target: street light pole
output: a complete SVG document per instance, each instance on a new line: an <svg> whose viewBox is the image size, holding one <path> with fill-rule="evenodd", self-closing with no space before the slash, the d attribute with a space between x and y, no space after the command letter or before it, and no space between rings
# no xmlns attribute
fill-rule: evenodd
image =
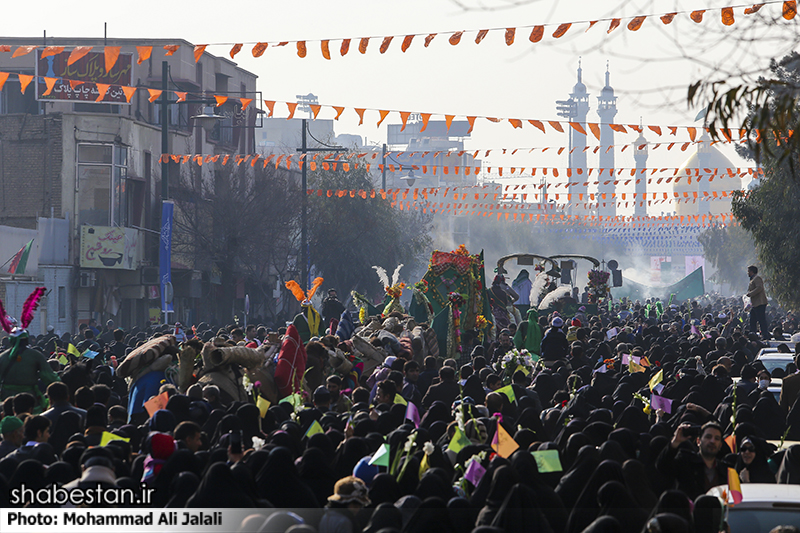
<svg viewBox="0 0 800 533"><path fill-rule="evenodd" d="M382 190L386 192L386 159L387 145L384 143L382 146Z"/></svg>
<svg viewBox="0 0 800 533"><path fill-rule="evenodd" d="M162 311L164 316L164 324L169 323L169 316L172 298L171 273L171 249L173 218L173 204L169 200L169 164L165 157L169 154L168 121L168 61L162 61L162 70L161 119L161 152L162 209L159 242L159 270Z"/></svg>
<svg viewBox="0 0 800 533"><path fill-rule="evenodd" d="M161 166L162 194L162 201L169 199L169 164L163 156L169 153L168 130L168 67L168 61L162 61L162 76L161 111L161 153L162 151Z"/></svg>
<svg viewBox="0 0 800 533"><path fill-rule="evenodd" d="M307 226L307 162L305 158L308 151L306 131L307 127L307 119L302 119L301 124L302 131L301 140L301 150L303 154L301 195L302 193L301 207L301 245L302 281L306 291L309 287L308 259Z"/></svg>

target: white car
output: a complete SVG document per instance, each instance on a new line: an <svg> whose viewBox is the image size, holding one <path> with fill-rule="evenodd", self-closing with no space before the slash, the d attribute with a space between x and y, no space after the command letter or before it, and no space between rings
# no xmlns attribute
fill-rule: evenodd
<svg viewBox="0 0 800 533"><path fill-rule="evenodd" d="M800 485L743 483L741 485L743 499L741 503L733 505L729 490L727 485L720 485L709 490L707 494L724 499L722 495L727 495L728 504L727 519L731 533L768 533L775 527L779 525L800 525Z"/></svg>
<svg viewBox="0 0 800 533"><path fill-rule="evenodd" d="M785 371L788 364L794 362L794 353L782 353L775 350L773 352L771 348L763 348L756 357L756 360L761 362L771 375L775 369L780 368Z"/></svg>

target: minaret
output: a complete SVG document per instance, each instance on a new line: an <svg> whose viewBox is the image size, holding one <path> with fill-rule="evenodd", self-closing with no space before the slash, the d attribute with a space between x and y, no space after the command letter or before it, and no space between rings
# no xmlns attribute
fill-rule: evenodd
<svg viewBox="0 0 800 533"><path fill-rule="evenodd" d="M635 196L634 217L641 217L647 215L647 203L645 197L647 190L647 182L648 176L646 171L648 155L648 145L647 141L643 135L643 129L642 128L639 135L633 144L634 156L636 167ZM641 201L642 205L638 205Z"/></svg>
<svg viewBox="0 0 800 533"><path fill-rule="evenodd" d="M614 90L610 85L610 76L607 63L607 70L605 74L605 84L598 99L598 107L597 112L600 118L600 142L598 184L598 215L605 217L616 217L616 205L617 199L612 196L616 189L613 182L616 178L614 171L614 132L609 125L614 123L614 118L617 113L616 102L617 98L614 94ZM605 199L601 196L605 194Z"/></svg>
<svg viewBox="0 0 800 533"><path fill-rule="evenodd" d="M697 156L699 176L684 176L697 181L698 177L703 177L698 181L697 188L698 192L697 207L697 214L700 215L710 214L711 210L711 204L706 195L711 192L711 183L710 179L712 175L707 173L704 169L711 169L712 166L711 161L711 139L706 129L707 125L704 124L703 135L698 139L697 150Z"/></svg>
<svg viewBox="0 0 800 533"><path fill-rule="evenodd" d="M586 135L579 132L567 124L566 128L569 133L569 164L572 174L568 179L570 183L579 183L568 188L568 193L572 195L570 203L575 204L588 202L587 187L582 184L588 181L586 148ZM582 71L580 59L577 71L577 81L568 100L564 101L557 101L558 115L572 122L579 122L585 131L586 127L586 120L589 109L589 96L585 86L582 82ZM571 206L570 212L576 211Z"/></svg>

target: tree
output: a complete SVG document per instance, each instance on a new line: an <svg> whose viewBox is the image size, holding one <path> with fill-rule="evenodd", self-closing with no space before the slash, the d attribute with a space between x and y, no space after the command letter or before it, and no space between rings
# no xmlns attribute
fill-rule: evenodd
<svg viewBox="0 0 800 533"><path fill-rule="evenodd" d="M375 295L384 293L371 266L380 265L391 272L399 264L405 264L400 277L408 282L410 273L420 269L430 252L432 215L414 209L401 211L398 205L393 207L391 195L384 199L374 189L365 165L351 162L348 172L341 168L342 163L322 163L315 171L309 172L309 188L332 192L321 196L310 196L308 203L309 221L308 225L310 262L325 277L325 287L335 287L343 295L354 289ZM348 193L340 197L336 192L341 190L362 191L353 198Z"/></svg>
<svg viewBox="0 0 800 533"><path fill-rule="evenodd" d="M717 280L721 283L728 283L733 293L742 294L747 288L746 268L756 262L756 251L752 236L739 225L718 226L714 225L698 236L698 240L703 247L705 257L717 270Z"/></svg>
<svg viewBox="0 0 800 533"><path fill-rule="evenodd" d="M272 166L237 164L231 159L225 166L217 162L212 172L212 179L201 179L200 170L194 163L189 172L182 173L174 192L176 203L174 246L177 255L184 254L197 270L215 271L220 274L221 284L215 294L204 295L210 316L222 320L229 320L235 312L233 304L237 279L244 277L255 308L261 303L270 303L276 278L285 279L290 263L290 256L296 253L299 218L300 192L296 177L289 172ZM265 305L264 314L275 316L271 305Z"/></svg>
<svg viewBox="0 0 800 533"><path fill-rule="evenodd" d="M795 161L800 153L796 132L799 116L794 94L790 94L790 88L800 86L800 55L793 53L772 64L772 78L762 80L759 86L760 100L752 105L747 121L751 128L758 126L759 143L751 142L754 151L752 155L760 155L764 173L757 186L747 193L736 191L732 204L733 214L751 235L756 245L758 257L764 266L765 277L772 295L784 306L794 308L800 306L800 295L796 290L796 282L800 275L800 249L797 244L800 233L800 184L797 179L797 169Z"/></svg>

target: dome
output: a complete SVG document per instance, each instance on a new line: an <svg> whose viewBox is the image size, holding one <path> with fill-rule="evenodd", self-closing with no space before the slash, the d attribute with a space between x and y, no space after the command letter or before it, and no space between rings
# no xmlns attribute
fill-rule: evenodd
<svg viewBox="0 0 800 533"><path fill-rule="evenodd" d="M601 98L604 99L610 99L614 98L614 92L613 88L607 85L602 88L601 93Z"/></svg>
<svg viewBox="0 0 800 533"><path fill-rule="evenodd" d="M584 84L580 81L579 81L574 85L573 89L572 94L577 96L578 95L585 95L587 94L587 90L585 84Z"/></svg>
<svg viewBox="0 0 800 533"><path fill-rule="evenodd" d="M675 202L675 210L677 215L681 216L698 214L702 195L702 184L710 194L717 192L719 198L709 202L710 206L709 212L712 214L731 213L731 200L729 195L725 198L720 194L724 191L727 195L730 191L742 189L742 179L737 175L730 177L726 169L737 167L734 163L714 146L707 146L703 143L697 145L697 149L679 168L678 172L672 180L672 191L678 193L683 199L683 193L688 193L689 199L693 199L693 193L698 192L698 202ZM709 140L704 133L701 141ZM697 177L702 177L701 182L697 181ZM714 169L719 169L715 176ZM699 173L694 173L697 168ZM705 183L708 178L710 182Z"/></svg>

